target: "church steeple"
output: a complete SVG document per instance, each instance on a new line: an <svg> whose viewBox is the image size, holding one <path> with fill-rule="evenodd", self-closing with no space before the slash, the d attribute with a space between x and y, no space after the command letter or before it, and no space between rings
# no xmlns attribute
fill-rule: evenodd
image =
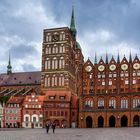
<svg viewBox="0 0 140 140"><path fill-rule="evenodd" d="M72 33L72 34L74 37L75 39L76 37L77 31L75 26L75 22L74 11L74 4L72 7L72 11L71 20L70 29Z"/></svg>
<svg viewBox="0 0 140 140"><path fill-rule="evenodd" d="M12 68L11 64L10 53L9 55L9 59L7 67L7 73L8 75L12 73Z"/></svg>
<svg viewBox="0 0 140 140"><path fill-rule="evenodd" d="M106 64L108 64L108 54L106 50Z"/></svg>
<svg viewBox="0 0 140 140"><path fill-rule="evenodd" d="M96 51L95 54L94 64L97 64L97 60Z"/></svg>
<svg viewBox="0 0 140 140"><path fill-rule="evenodd" d="M119 51L118 54L117 63L120 63Z"/></svg>
<svg viewBox="0 0 140 140"><path fill-rule="evenodd" d="M130 49L129 61L131 64L132 60L131 51Z"/></svg>

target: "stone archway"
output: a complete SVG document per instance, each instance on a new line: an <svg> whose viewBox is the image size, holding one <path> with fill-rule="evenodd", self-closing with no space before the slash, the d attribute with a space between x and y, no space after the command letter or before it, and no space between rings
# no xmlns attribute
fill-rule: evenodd
<svg viewBox="0 0 140 140"><path fill-rule="evenodd" d="M116 121L115 117L112 115L111 117L110 115L109 122L109 127L115 127Z"/></svg>
<svg viewBox="0 0 140 140"><path fill-rule="evenodd" d="M140 120L138 115L135 115L133 119L133 126L136 127L140 126Z"/></svg>
<svg viewBox="0 0 140 140"><path fill-rule="evenodd" d="M93 122L91 117L89 115L86 119L86 128L92 128L92 124Z"/></svg>
<svg viewBox="0 0 140 140"><path fill-rule="evenodd" d="M121 127L127 127L128 123L128 119L125 115L121 117Z"/></svg>
<svg viewBox="0 0 140 140"><path fill-rule="evenodd" d="M98 119L98 127L104 127L104 118L101 116L99 116Z"/></svg>

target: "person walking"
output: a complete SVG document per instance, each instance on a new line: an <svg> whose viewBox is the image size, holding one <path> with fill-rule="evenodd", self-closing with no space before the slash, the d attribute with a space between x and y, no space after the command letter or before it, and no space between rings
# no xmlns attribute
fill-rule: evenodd
<svg viewBox="0 0 140 140"><path fill-rule="evenodd" d="M54 122L52 125L53 133L55 133L55 129L56 125Z"/></svg>
<svg viewBox="0 0 140 140"><path fill-rule="evenodd" d="M49 127L50 127L49 123L46 123L46 133L50 132L49 131Z"/></svg>

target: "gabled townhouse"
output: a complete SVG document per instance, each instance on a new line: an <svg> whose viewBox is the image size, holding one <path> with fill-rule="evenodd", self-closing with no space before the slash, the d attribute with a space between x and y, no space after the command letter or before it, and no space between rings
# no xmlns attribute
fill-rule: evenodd
<svg viewBox="0 0 140 140"><path fill-rule="evenodd" d="M25 98L23 105L23 118L22 127L27 128L42 128L43 126L43 106L44 96L42 95L36 95L36 94L34 91L31 95L27 95Z"/></svg>
<svg viewBox="0 0 140 140"><path fill-rule="evenodd" d="M20 128L22 127L21 123L22 125L22 104L24 100L24 97L17 97L11 96L9 100L7 102L4 108L4 127L7 127L10 128L8 127L12 128L10 127L15 128Z"/></svg>

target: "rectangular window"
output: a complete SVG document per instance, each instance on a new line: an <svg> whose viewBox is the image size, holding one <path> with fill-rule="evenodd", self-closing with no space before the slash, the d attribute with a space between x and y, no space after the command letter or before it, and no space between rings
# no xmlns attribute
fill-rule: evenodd
<svg viewBox="0 0 140 140"><path fill-rule="evenodd" d="M102 78L105 78L105 74L104 75L103 73Z"/></svg>
<svg viewBox="0 0 140 140"><path fill-rule="evenodd" d="M39 122L43 122L43 118L41 117L39 117Z"/></svg>
<svg viewBox="0 0 140 140"><path fill-rule="evenodd" d="M128 85L129 83L129 81L127 80L125 80L125 84Z"/></svg>
<svg viewBox="0 0 140 140"><path fill-rule="evenodd" d="M117 74L113 74L113 77L117 77Z"/></svg>
<svg viewBox="0 0 140 140"><path fill-rule="evenodd" d="M27 117L25 117L25 121L28 122L29 120L29 118Z"/></svg>
<svg viewBox="0 0 140 140"><path fill-rule="evenodd" d="M136 84L136 80L133 80L133 84Z"/></svg>
<svg viewBox="0 0 140 140"><path fill-rule="evenodd" d="M36 117L33 117L33 121L35 124L36 120Z"/></svg>
<svg viewBox="0 0 140 140"><path fill-rule="evenodd" d="M105 85L105 83L106 82L102 81L102 85Z"/></svg>
<svg viewBox="0 0 140 140"><path fill-rule="evenodd" d="M109 85L112 85L112 81L109 81Z"/></svg>

